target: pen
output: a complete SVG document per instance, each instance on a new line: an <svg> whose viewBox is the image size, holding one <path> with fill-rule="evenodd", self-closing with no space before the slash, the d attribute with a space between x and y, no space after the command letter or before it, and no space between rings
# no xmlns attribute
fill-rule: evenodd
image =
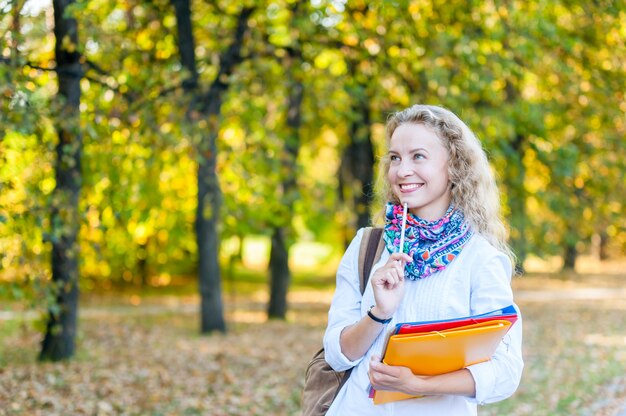
<svg viewBox="0 0 626 416"><path fill-rule="evenodd" d="M404 243L405 235L406 221L408 205L405 201L403 204L403 215L402 220L401 235L400 239L399 252L403 252L404 250Z"/></svg>

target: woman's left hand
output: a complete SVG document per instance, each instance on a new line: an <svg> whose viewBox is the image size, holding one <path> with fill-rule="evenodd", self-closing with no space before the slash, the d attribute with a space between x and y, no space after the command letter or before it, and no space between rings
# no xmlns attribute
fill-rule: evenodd
<svg viewBox="0 0 626 416"><path fill-rule="evenodd" d="M397 391L413 395L419 394L419 383L422 377L414 375L409 368L400 366L391 366L381 362L381 357L373 355L371 359L370 364L369 377L372 387L377 390L384 390Z"/></svg>

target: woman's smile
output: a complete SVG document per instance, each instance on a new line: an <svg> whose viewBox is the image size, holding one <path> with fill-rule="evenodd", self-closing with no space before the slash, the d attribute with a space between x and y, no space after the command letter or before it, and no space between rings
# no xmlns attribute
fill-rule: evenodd
<svg viewBox="0 0 626 416"><path fill-rule="evenodd" d="M423 183L410 183L406 184L401 184L399 185L400 189L403 193L407 192L411 192L420 188L423 186Z"/></svg>

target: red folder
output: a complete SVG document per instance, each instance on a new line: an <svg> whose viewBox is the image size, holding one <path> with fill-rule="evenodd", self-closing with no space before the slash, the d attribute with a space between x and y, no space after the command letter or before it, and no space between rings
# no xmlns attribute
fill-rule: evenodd
<svg viewBox="0 0 626 416"><path fill-rule="evenodd" d="M406 334L427 332L444 330L472 324L487 322L495 320L506 320L514 324L518 318L516 309L513 305L483 314L447 320L429 321L397 324L391 334Z"/></svg>

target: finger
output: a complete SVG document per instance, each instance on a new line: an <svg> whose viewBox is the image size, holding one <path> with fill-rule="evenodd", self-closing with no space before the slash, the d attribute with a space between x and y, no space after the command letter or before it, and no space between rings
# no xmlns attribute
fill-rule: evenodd
<svg viewBox="0 0 626 416"><path fill-rule="evenodd" d="M404 253L400 253L398 252L396 253L392 253L389 258L388 260L388 264L392 264L396 262L401 261L404 257Z"/></svg>
<svg viewBox="0 0 626 416"><path fill-rule="evenodd" d="M392 280L391 279L389 283L390 283L391 287L394 288L403 280L403 273L396 270L394 270L391 272Z"/></svg>
<svg viewBox="0 0 626 416"><path fill-rule="evenodd" d="M382 390L389 389L393 389L392 387L398 383L398 379L381 373L374 370L369 371L369 379L372 386L376 389Z"/></svg>
<svg viewBox="0 0 626 416"><path fill-rule="evenodd" d="M394 366L390 366L381 362L374 362L369 365L372 372L380 374L381 376L385 376L389 379L397 379L401 375L402 369Z"/></svg>
<svg viewBox="0 0 626 416"><path fill-rule="evenodd" d="M370 372L373 374L378 374L382 375L386 374L383 370L383 368L384 364L379 361L374 361L370 363Z"/></svg>
<svg viewBox="0 0 626 416"><path fill-rule="evenodd" d="M399 284L404 281L405 275L403 267L402 269L397 271L396 273L397 279L397 284Z"/></svg>
<svg viewBox="0 0 626 416"><path fill-rule="evenodd" d="M404 264L400 262L395 262L394 266L394 270L397 272L398 276L403 276L404 274Z"/></svg>
<svg viewBox="0 0 626 416"><path fill-rule="evenodd" d="M397 253L391 253L388 263L394 262L398 262L399 261L405 263L410 263L414 260L411 256L406 253L395 252Z"/></svg>
<svg viewBox="0 0 626 416"><path fill-rule="evenodd" d="M390 270L388 274L388 278L387 283L394 287L398 280L397 273L395 270Z"/></svg>
<svg viewBox="0 0 626 416"><path fill-rule="evenodd" d="M401 268L397 262L398 266L391 269L389 275L394 277L394 285L399 283L400 282L404 279L404 270L402 266Z"/></svg>

